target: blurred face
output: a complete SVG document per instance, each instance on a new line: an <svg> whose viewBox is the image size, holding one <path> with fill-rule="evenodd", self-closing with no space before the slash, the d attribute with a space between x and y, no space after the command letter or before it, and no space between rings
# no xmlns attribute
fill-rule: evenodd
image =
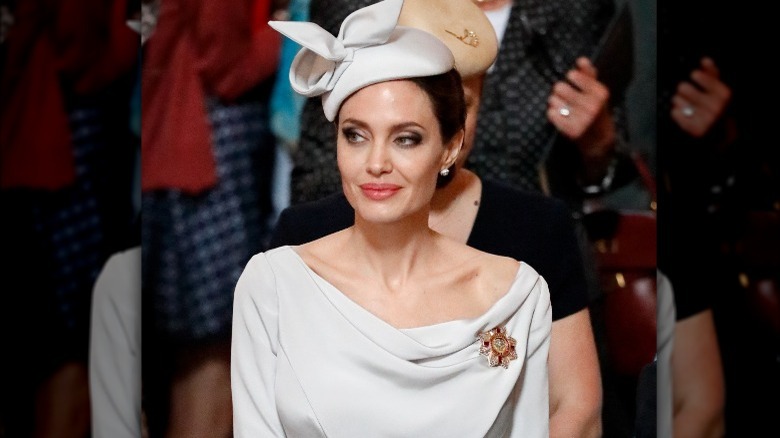
<svg viewBox="0 0 780 438"><path fill-rule="evenodd" d="M372 222L390 223L415 213L425 214L426 222L430 201L434 192L438 172L454 163L463 135L457 134L450 143L445 146L441 137L439 123L433 111L433 106L427 94L415 84L409 81L400 80L380 83L363 88L346 100L342 106L338 118L337 157L344 192L351 205L362 218Z"/></svg>

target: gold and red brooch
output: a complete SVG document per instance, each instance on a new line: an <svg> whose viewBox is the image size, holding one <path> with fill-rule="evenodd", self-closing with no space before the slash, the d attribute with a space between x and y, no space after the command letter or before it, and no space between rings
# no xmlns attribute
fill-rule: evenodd
<svg viewBox="0 0 780 438"><path fill-rule="evenodd" d="M502 366L507 369L510 361L517 359L517 354L515 349L516 343L515 339L507 335L505 327L497 327L489 331L481 333L477 337L480 344L480 355L486 356L491 367Z"/></svg>

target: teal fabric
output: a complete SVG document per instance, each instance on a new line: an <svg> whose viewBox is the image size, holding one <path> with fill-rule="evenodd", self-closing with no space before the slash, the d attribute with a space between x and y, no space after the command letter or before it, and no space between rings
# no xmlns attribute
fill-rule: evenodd
<svg viewBox="0 0 780 438"><path fill-rule="evenodd" d="M272 132L280 140L288 145L297 144L300 134L300 117L306 98L296 93L291 87L289 80L289 70L294 57L302 46L287 38L283 38L279 65L275 82L270 101L270 107L271 115L270 119ZM309 21L309 0L291 0L289 4L290 21Z"/></svg>
<svg viewBox="0 0 780 438"><path fill-rule="evenodd" d="M130 99L130 129L140 140L141 134L141 64L139 59L136 76L134 87Z"/></svg>

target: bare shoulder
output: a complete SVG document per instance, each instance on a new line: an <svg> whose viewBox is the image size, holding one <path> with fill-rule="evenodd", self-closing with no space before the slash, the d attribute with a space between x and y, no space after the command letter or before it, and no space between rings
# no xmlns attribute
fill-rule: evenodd
<svg viewBox="0 0 780 438"><path fill-rule="evenodd" d="M333 256L338 254L345 242L345 234L343 230L327 235L315 240L296 246L295 250L304 262L312 268L328 266L335 260L341 259Z"/></svg>
<svg viewBox="0 0 780 438"><path fill-rule="evenodd" d="M495 282L498 289L506 288L513 283L518 274L519 269L521 269L521 263L517 260L513 258L479 251L481 255L479 267L483 273L483 278Z"/></svg>
<svg viewBox="0 0 780 438"><path fill-rule="evenodd" d="M479 251L480 255L478 266L479 272L481 272L477 285L481 295L493 303L497 301L507 294L514 284L522 264L511 257L497 255Z"/></svg>
<svg viewBox="0 0 780 438"><path fill-rule="evenodd" d="M457 250L453 248L452 254L460 254L462 258L459 257L464 265L461 272L468 273L469 279L484 299L494 301L502 297L510 288L517 277L522 265L519 261L513 258L489 253L465 245Z"/></svg>

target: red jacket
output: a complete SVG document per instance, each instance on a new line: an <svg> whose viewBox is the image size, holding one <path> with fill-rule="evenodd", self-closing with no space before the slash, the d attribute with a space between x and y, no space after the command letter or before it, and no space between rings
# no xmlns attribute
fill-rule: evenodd
<svg viewBox="0 0 780 438"><path fill-rule="evenodd" d="M278 63L281 36L267 25L270 9L270 0L237 0L229 2L218 0L162 0L156 28L144 47L144 58L142 84L142 190L173 188L194 194L211 187L218 181L211 146L211 132L205 105L205 96L215 96L224 101L235 99L274 73Z"/></svg>
<svg viewBox="0 0 780 438"><path fill-rule="evenodd" d="M126 0L107 2L100 0L27 0L19 2L14 13L15 23L8 31L6 64L0 79L0 188L24 187L55 190L73 183L75 174L70 128L60 79L66 79L76 94L90 94L103 88L133 67L138 55L139 36L125 25Z"/></svg>

